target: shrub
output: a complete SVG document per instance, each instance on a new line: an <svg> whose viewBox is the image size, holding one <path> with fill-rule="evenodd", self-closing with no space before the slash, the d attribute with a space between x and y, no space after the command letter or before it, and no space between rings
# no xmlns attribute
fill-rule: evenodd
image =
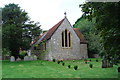
<svg viewBox="0 0 120 80"><path fill-rule="evenodd" d="M93 64L90 64L89 67L92 68L93 66Z"/></svg>
<svg viewBox="0 0 120 80"><path fill-rule="evenodd" d="M74 66L74 69L77 70L78 68L78 66Z"/></svg>
<svg viewBox="0 0 120 80"><path fill-rule="evenodd" d="M91 59L88 61L93 61Z"/></svg>
<svg viewBox="0 0 120 80"><path fill-rule="evenodd" d="M19 57L22 59L25 59L23 58L27 55L27 51L24 50L19 53Z"/></svg>
<svg viewBox="0 0 120 80"><path fill-rule="evenodd" d="M60 64L60 61L57 61L58 64Z"/></svg>
<svg viewBox="0 0 120 80"><path fill-rule="evenodd" d="M75 62L75 60L72 61Z"/></svg>
<svg viewBox="0 0 120 80"><path fill-rule="evenodd" d="M60 59L60 62L63 62L63 59Z"/></svg>
<svg viewBox="0 0 120 80"><path fill-rule="evenodd" d="M69 66L68 64L68 68L71 68L70 64Z"/></svg>
<svg viewBox="0 0 120 80"><path fill-rule="evenodd" d="M87 64L87 61L84 62Z"/></svg>
<svg viewBox="0 0 120 80"><path fill-rule="evenodd" d="M95 61L98 62L98 60Z"/></svg>
<svg viewBox="0 0 120 80"><path fill-rule="evenodd" d="M19 54L25 56L27 53L28 52L24 50L19 53Z"/></svg>
<svg viewBox="0 0 120 80"><path fill-rule="evenodd" d="M55 62L55 59L53 59L53 62Z"/></svg>
<svg viewBox="0 0 120 80"><path fill-rule="evenodd" d="M87 61L87 59L84 59L84 61Z"/></svg>
<svg viewBox="0 0 120 80"><path fill-rule="evenodd" d="M2 55L4 56L8 56L12 53L11 52L8 48L3 48L2 51Z"/></svg>
<svg viewBox="0 0 120 80"><path fill-rule="evenodd" d="M59 62L64 62L62 60Z"/></svg>
<svg viewBox="0 0 120 80"><path fill-rule="evenodd" d="M63 61L62 65L64 66L65 64Z"/></svg>

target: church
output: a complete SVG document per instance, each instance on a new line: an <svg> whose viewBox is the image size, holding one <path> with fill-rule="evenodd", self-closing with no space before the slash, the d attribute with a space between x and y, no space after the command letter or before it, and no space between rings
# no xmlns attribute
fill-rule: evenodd
<svg viewBox="0 0 120 80"><path fill-rule="evenodd" d="M32 54L38 55L39 59L44 60L52 60L54 59L59 60L63 59L64 60L77 60L83 58L88 58L87 47L87 42L85 38L84 39L84 35L79 31L81 30L77 28L73 28L66 16L65 15L64 19L63 19L60 21L50 29L46 32L45 32L39 36L39 38L33 42L32 41L31 49L30 49Z"/></svg>

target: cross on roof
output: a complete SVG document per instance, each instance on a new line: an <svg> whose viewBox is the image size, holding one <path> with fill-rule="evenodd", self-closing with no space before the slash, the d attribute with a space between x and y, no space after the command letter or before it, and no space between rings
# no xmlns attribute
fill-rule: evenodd
<svg viewBox="0 0 120 80"><path fill-rule="evenodd" d="M67 13L65 11L64 13L65 17Z"/></svg>

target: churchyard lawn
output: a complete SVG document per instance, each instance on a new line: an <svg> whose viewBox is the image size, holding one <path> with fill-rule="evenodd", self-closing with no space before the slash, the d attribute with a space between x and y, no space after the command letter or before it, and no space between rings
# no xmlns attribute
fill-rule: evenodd
<svg viewBox="0 0 120 80"><path fill-rule="evenodd" d="M119 65L120 67L120 63L118 66L116 65L115 64L113 68L101 68L101 59L98 59L98 62L96 62L96 59L91 59L92 61L87 64L82 60L74 60L76 61L70 60L64 61L65 65L63 67L62 62L59 64L57 62L49 61L44 61L40 60L36 61L21 61L13 62L7 61L3 61L2 68L2 78L117 78L118 76L118 74L117 69ZM74 66L78 65L78 69L76 70L74 70ZM89 65L91 63L93 64L93 68L90 68ZM68 65L71 65L71 68L68 68ZM90 60L89 58L88 60Z"/></svg>

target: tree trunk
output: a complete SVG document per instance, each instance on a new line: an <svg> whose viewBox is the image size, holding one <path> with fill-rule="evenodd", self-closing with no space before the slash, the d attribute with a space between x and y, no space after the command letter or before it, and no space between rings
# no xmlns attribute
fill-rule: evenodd
<svg viewBox="0 0 120 80"><path fill-rule="evenodd" d="M118 72L120 72L120 67L118 67Z"/></svg>

